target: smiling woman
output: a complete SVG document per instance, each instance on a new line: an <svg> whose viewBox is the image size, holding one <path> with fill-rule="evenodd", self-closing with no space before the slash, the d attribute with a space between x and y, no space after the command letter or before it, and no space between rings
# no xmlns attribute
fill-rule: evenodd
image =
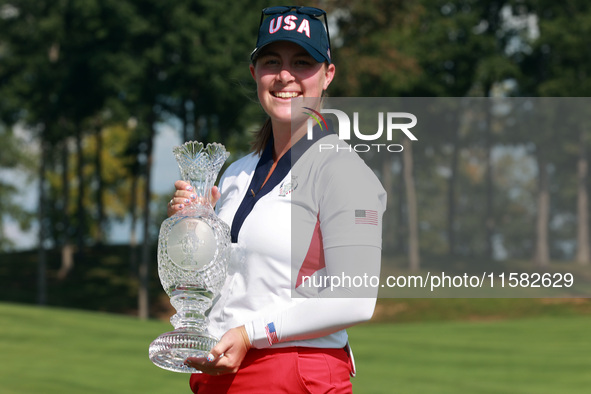
<svg viewBox="0 0 591 394"><path fill-rule="evenodd" d="M375 305L377 289L360 289L347 282L337 286L311 288L312 278L342 275L379 276L381 249L381 219L385 206L386 194L373 173L355 153L319 155L309 146L316 142L340 143L328 126L311 141L304 138L308 118L292 113L293 99L308 99L306 110L318 112L321 98L335 76L335 67L332 63L325 11L316 8L287 6L263 9L255 51L251 55L250 71L257 85L258 100L269 118L256 136L252 153L232 164L223 175L218 189L212 188L212 200L221 219L231 226L232 249L227 280L209 315L209 333L221 339L206 358L187 358L186 364L202 372L191 376L190 383L192 390L199 393L351 393L350 376L354 375L354 364L345 328L371 318ZM177 180L176 190L168 208L169 216L179 211L194 196L189 184ZM370 223L355 221L355 214L360 211L373 213L376 219Z"/></svg>
<svg viewBox="0 0 591 394"><path fill-rule="evenodd" d="M274 152L278 160L289 148L292 135L291 124L291 100L296 97L308 97L315 98L320 97L330 84L335 74L335 68L334 64L319 63L306 51L300 45L290 42L281 41L271 43L259 50L250 67L251 73L257 84L257 94L262 107L269 116L272 126L275 147ZM265 146L268 141L269 134L266 141L261 141L261 146Z"/></svg>
<svg viewBox="0 0 591 394"><path fill-rule="evenodd" d="M280 6L263 9L256 46L251 55L252 63L250 67L251 73L256 82L259 101L270 117L258 134L253 144L254 152L262 153L271 135L271 122L273 118L265 105L269 100L268 94L283 100L283 122L279 117L275 123L275 135L287 135L276 127L290 128L291 116L291 99L295 97L320 97L330 84L335 74L335 67L332 63L330 39L326 17L326 13L318 8ZM286 49L291 47L290 59L282 59L278 52L280 48ZM286 146L286 141L276 141L277 147ZM323 78L321 81L307 81L311 78ZM324 25L316 18L324 16ZM284 149L278 151L278 155L284 153ZM274 84L265 87L265 82ZM310 87L309 92L302 89ZM264 59L268 55L271 59Z"/></svg>

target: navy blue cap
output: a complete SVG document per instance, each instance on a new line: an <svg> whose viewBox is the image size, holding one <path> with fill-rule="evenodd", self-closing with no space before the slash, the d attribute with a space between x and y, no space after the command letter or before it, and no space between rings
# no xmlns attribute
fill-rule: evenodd
<svg viewBox="0 0 591 394"><path fill-rule="evenodd" d="M329 40L326 30L322 21L312 16L294 11L284 13L271 15L264 20L259 29L258 37L256 47L251 54L251 59L253 62L259 51L265 46L274 42L281 41L289 41L299 45L303 48L318 62L326 62L331 63L331 58Z"/></svg>

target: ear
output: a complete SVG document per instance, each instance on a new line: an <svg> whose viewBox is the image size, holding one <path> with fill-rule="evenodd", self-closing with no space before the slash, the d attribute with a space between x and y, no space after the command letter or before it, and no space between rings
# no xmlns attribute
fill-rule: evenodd
<svg viewBox="0 0 591 394"><path fill-rule="evenodd" d="M332 81L334 77L335 73L335 68L334 64L330 63L326 68L325 73L325 82L322 90L326 90Z"/></svg>
<svg viewBox="0 0 591 394"><path fill-rule="evenodd" d="M255 68L253 64L250 64L249 68L250 70L251 75L256 82L255 69Z"/></svg>

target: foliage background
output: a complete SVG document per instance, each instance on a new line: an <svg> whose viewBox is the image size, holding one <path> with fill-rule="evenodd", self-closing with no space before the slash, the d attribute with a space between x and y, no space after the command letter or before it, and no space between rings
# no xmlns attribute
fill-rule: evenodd
<svg viewBox="0 0 591 394"><path fill-rule="evenodd" d="M273 3L255 0L247 5L223 0L0 0L0 300L116 312L142 317L168 317L171 312L155 272L155 241L170 193L154 193L154 140L166 128L174 130L181 140L222 141L233 153L230 162L248 152L251 134L264 120L248 68L261 9ZM420 271L434 262L462 267L479 264L525 267L529 269L570 269L589 276L588 154L589 128L584 124L567 124L510 135L484 116L478 129L446 128L445 133L406 147L403 155L392 156L380 169L390 198L384 236L391 240L383 259L394 267ZM540 97L589 97L591 8L585 0L410 0L326 0L305 3L328 10L337 76L328 93L336 97ZM499 304L494 300L457 302L450 300L380 300L376 320L395 322L438 319L515 318L537 314L564 315L590 313L587 299L575 303L534 300ZM9 229L17 225L35 240L35 249L20 251ZM121 226L129 228L123 242L114 242L106 235Z"/></svg>

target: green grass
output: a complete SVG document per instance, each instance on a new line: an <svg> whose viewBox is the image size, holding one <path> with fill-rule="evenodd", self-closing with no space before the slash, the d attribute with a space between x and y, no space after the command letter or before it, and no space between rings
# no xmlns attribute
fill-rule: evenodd
<svg viewBox="0 0 591 394"><path fill-rule="evenodd" d="M358 367L358 375L353 381L356 393L588 393L591 386L591 339L591 316L565 314L492 321L432 321L400 324L382 323L367 324L351 328L349 332ZM170 329L168 322L152 321L144 322L131 317L91 312L0 303L0 392L6 393L188 393L188 375L164 371L154 366L147 357L148 344L161 333Z"/></svg>
<svg viewBox="0 0 591 394"><path fill-rule="evenodd" d="M0 303L0 392L20 394L27 393L175 393L190 392L188 384L189 375L165 371L153 365L148 358L148 346L158 335L171 329L170 323L156 321L143 321L130 317L93 312L52 308L42 308L13 304Z"/></svg>
<svg viewBox="0 0 591 394"><path fill-rule="evenodd" d="M376 310L372 322L389 323L400 323L468 320L472 321L491 320L505 320L538 317L538 316L557 317L579 316L584 315L591 316L591 298L545 298L541 299L533 298L492 298L488 299L482 298L471 299L467 298L442 298L436 299L400 298L398 299L378 299Z"/></svg>
<svg viewBox="0 0 591 394"><path fill-rule="evenodd" d="M355 392L368 393L589 393L591 386L591 341L588 336L591 331L591 316L571 316L567 317L539 317L507 321L481 322L437 322L398 324L368 324L351 328L349 334L358 367L357 377L353 381Z"/></svg>

